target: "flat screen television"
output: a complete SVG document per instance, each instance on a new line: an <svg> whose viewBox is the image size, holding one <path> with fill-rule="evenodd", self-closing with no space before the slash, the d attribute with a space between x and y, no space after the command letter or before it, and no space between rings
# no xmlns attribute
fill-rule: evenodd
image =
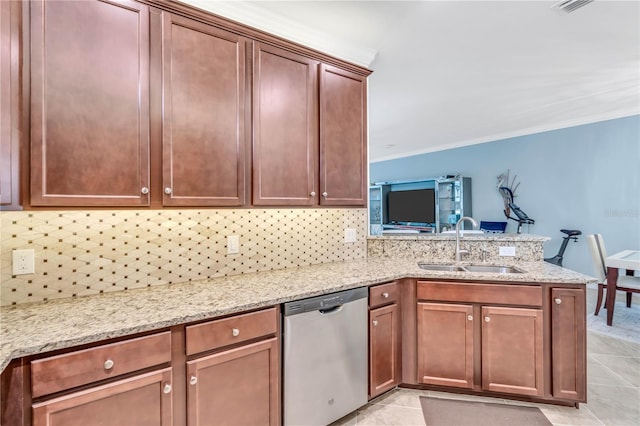
<svg viewBox="0 0 640 426"><path fill-rule="evenodd" d="M436 214L435 189L420 189L416 190L393 191L388 193L387 205L388 223L406 223L408 222L424 224L432 224L436 222Z"/></svg>

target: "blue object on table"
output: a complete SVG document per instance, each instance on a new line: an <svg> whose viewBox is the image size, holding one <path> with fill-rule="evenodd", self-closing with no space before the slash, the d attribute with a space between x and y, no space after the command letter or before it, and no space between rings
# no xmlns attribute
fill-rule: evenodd
<svg viewBox="0 0 640 426"><path fill-rule="evenodd" d="M482 230L486 233L504 233L507 225L507 222L497 222L481 221L480 224L480 230Z"/></svg>

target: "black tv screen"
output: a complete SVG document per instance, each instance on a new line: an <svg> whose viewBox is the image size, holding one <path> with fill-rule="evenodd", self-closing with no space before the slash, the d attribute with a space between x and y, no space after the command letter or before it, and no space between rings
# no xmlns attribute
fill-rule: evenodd
<svg viewBox="0 0 640 426"><path fill-rule="evenodd" d="M435 223L435 189L421 189L419 190L410 190L389 192L387 201L388 221L391 223L395 222L398 223L410 222L423 223Z"/></svg>

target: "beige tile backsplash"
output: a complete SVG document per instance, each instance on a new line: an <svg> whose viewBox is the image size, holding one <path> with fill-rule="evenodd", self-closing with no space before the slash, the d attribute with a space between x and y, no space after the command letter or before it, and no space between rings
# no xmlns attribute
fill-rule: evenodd
<svg viewBox="0 0 640 426"><path fill-rule="evenodd" d="M0 306L79 296L216 277L330 262L365 258L367 253L367 210L362 208L330 209L154 210L0 212L1 267ZM13 249L35 249L35 274L13 276L11 262ZM240 239L240 254L227 255L226 240L227 235L238 235ZM357 243L344 243L344 228L356 228Z"/></svg>

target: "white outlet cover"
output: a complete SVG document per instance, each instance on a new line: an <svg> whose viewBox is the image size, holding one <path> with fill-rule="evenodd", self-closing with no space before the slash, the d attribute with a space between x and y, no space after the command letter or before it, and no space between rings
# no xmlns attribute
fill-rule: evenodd
<svg viewBox="0 0 640 426"><path fill-rule="evenodd" d="M505 246L507 247L499 247L499 256L506 256L513 257L517 254L516 253L515 247L509 246Z"/></svg>
<svg viewBox="0 0 640 426"><path fill-rule="evenodd" d="M12 255L12 275L20 275L31 274L35 273L35 254L33 249L23 249L19 250L13 250Z"/></svg>
<svg viewBox="0 0 640 426"><path fill-rule="evenodd" d="M345 231L345 235L344 240L345 238L345 243L353 243L357 241L357 234L356 229L352 228L346 228Z"/></svg>
<svg viewBox="0 0 640 426"><path fill-rule="evenodd" d="M237 235L229 235L231 236L227 236L227 254L238 254L240 250L239 236Z"/></svg>

